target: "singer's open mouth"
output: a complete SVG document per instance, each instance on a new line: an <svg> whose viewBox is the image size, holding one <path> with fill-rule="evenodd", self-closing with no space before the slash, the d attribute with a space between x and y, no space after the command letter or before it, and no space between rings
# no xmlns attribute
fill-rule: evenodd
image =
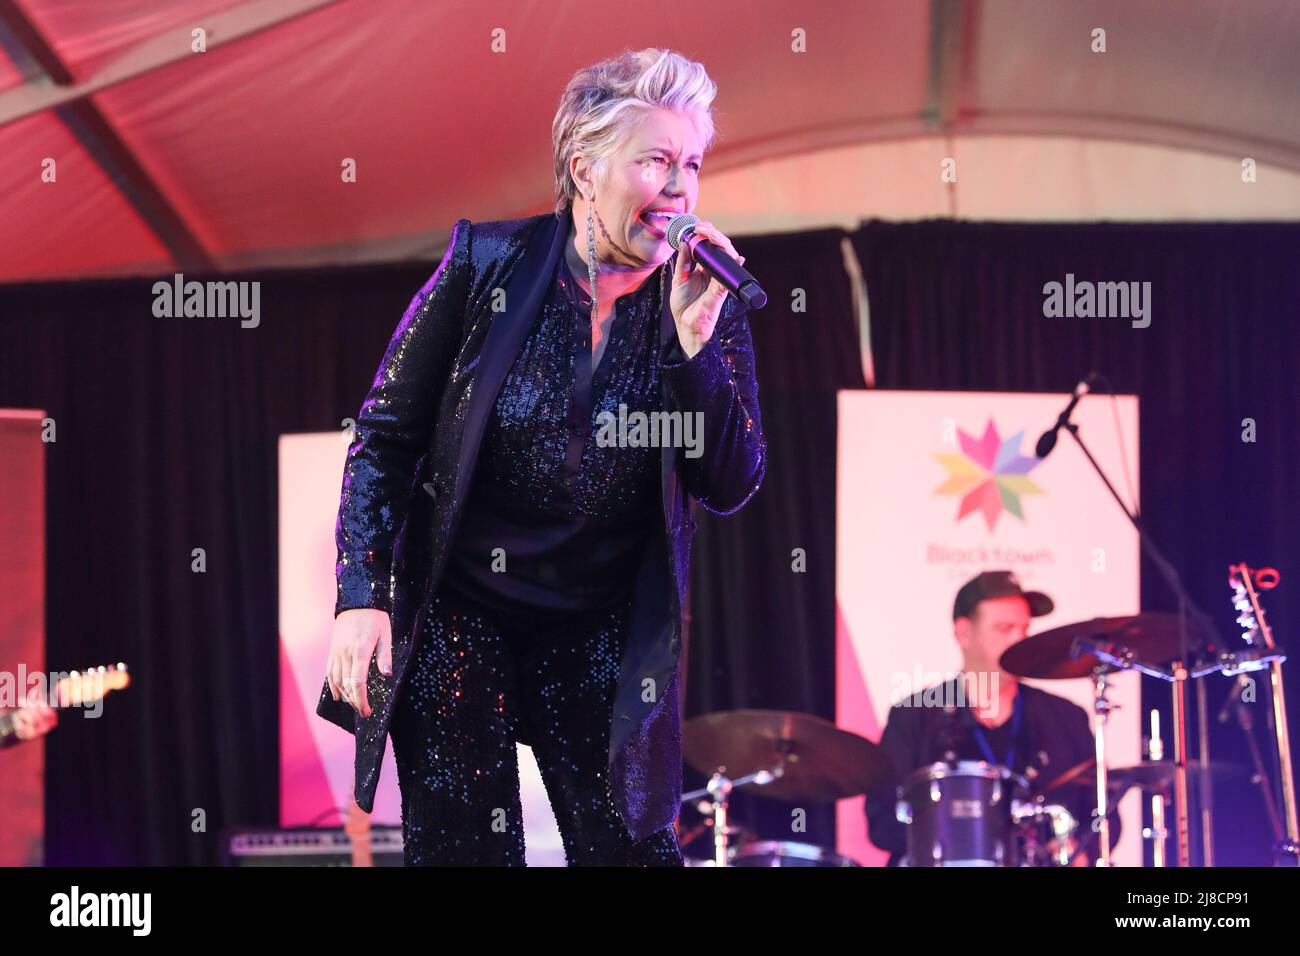
<svg viewBox="0 0 1300 956"><path fill-rule="evenodd" d="M678 213L669 211L643 210L639 217L639 221L657 238L662 239L666 237L666 231L669 223Z"/></svg>

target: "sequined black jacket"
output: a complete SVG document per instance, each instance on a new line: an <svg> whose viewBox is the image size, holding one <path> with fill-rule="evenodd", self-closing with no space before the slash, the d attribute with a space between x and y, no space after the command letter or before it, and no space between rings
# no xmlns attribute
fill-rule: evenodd
<svg viewBox="0 0 1300 956"><path fill-rule="evenodd" d="M363 719L324 684L316 713L356 735L355 796L362 809L371 811L391 716L420 629L418 620L439 583L467 495L482 436L500 388L536 318L568 234L570 217L550 213L522 220L479 223L457 221L442 262L411 303L394 334L358 415L346 462L336 532L338 555L336 612L369 606L391 613L394 674L384 678L372 660L366 685L373 715ZM702 455L690 459L681 447L662 450L663 522L650 537L633 586L633 606L612 719L609 770L619 810L636 841L672 823L680 807L681 741L677 680L684 596L695 524L686 495L718 514L734 513L758 490L765 470L765 450L746 307L729 294L709 342L688 361L681 350L666 295L662 307L659 360L664 409L703 413ZM659 268L673 270L675 256Z"/></svg>

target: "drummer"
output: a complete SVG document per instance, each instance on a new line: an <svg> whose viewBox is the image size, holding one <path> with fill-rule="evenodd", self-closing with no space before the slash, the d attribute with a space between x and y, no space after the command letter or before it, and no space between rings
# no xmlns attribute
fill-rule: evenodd
<svg viewBox="0 0 1300 956"><path fill-rule="evenodd" d="M1026 776L1040 786L1094 755L1094 745L1087 713L1069 701L1022 683L999 665L1003 652L1026 637L1031 619L1051 613L1054 602L1044 593L1024 590L1011 571L985 571L967 582L957 593L953 611L953 633L962 653L962 674L943 685L918 692L892 707L880 744L889 757L899 782L920 767L949 759L984 761ZM866 809L871 842L891 854L889 865L896 865L906 849L905 827L895 819L896 793L892 784L868 794ZM1073 787L1051 794L1048 801L1062 804L1079 822L1074 838L1083 838L1096 813L1087 787ZM1118 841L1120 828L1115 814L1110 815L1111 845ZM1086 850L1075 858L1076 864L1088 865Z"/></svg>

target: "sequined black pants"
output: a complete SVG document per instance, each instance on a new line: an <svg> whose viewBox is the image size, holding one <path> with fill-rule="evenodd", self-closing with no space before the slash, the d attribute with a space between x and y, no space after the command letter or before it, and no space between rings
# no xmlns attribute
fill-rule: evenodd
<svg viewBox="0 0 1300 956"><path fill-rule="evenodd" d="M607 767L610 725L629 608L627 601L609 611L552 618L549 623L507 615L444 590L425 610L423 631L390 725L402 800L405 865L477 866L488 865L524 866L525 855L515 736L522 721L526 740L532 746L558 824L569 865L680 866L684 863L671 826L635 844L615 807Z"/></svg>

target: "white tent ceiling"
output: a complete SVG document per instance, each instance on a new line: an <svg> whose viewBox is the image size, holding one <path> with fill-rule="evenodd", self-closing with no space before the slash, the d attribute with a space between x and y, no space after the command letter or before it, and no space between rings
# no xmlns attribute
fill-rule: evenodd
<svg viewBox="0 0 1300 956"><path fill-rule="evenodd" d="M782 230L870 218L1155 219L1300 219L1300 5L1293 0L1063 3L1044 0L827 0L823 2L633 2L337 0L0 0L0 281L354 262L436 256L455 218L506 218L542 211L551 201L549 126L559 94L572 70L624 48L668 46L704 62L718 83L719 142L705 162L700 210L731 232ZM941 182L940 162L957 159L957 183ZM1257 182L1242 182L1242 159L1258 163ZM344 159L356 159L357 182L342 182ZM1091 50L1095 28L1106 30L1106 53ZM195 28L205 30L207 52L191 51ZM806 53L791 50L795 30L805 31ZM496 29L504 30L505 52L492 50Z"/></svg>

